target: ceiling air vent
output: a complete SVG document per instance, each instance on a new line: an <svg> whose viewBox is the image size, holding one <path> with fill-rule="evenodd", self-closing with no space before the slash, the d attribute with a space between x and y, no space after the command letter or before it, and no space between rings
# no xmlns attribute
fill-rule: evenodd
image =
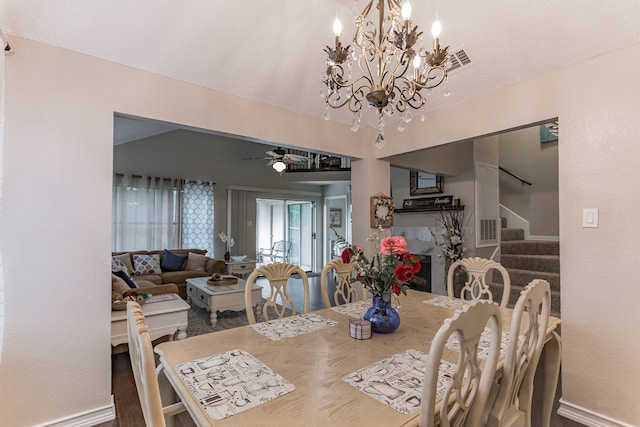
<svg viewBox="0 0 640 427"><path fill-rule="evenodd" d="M450 54L451 66L446 70L449 72L456 70L464 66L471 64L471 61L466 53L463 48L459 48L450 50Z"/></svg>

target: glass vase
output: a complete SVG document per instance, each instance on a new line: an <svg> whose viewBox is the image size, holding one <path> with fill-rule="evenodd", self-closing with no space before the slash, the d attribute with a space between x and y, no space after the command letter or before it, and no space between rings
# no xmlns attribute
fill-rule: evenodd
<svg viewBox="0 0 640 427"><path fill-rule="evenodd" d="M364 316L365 319L371 322L371 328L373 332L380 333L390 333L396 330L400 324L400 318L398 312L393 307L391 301L385 301L381 296L374 296L373 298L372 305L366 312Z"/></svg>

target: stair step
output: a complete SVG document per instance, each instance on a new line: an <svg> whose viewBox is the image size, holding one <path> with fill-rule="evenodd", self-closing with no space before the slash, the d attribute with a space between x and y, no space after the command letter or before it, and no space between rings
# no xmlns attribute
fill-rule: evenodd
<svg viewBox="0 0 640 427"><path fill-rule="evenodd" d="M508 228L506 227L501 229L501 239L503 242L505 241L524 240L525 237L523 228Z"/></svg>
<svg viewBox="0 0 640 427"><path fill-rule="evenodd" d="M559 242L557 241L520 240L516 240L512 241L503 241L501 245L501 254L507 254L532 255L559 255Z"/></svg>
<svg viewBox="0 0 640 427"><path fill-rule="evenodd" d="M551 316L560 318L561 309L560 304L560 292L552 290L551 293L551 307L550 312ZM512 284L508 306L510 308L514 307L521 293L525 286L515 285ZM502 297L503 285L500 283L489 283L489 286L492 292L494 301L499 303Z"/></svg>
<svg viewBox="0 0 640 427"><path fill-rule="evenodd" d="M500 263L507 269L514 269L546 272L559 273L560 271L560 260L559 255L530 255L508 254L502 254L501 256Z"/></svg>
<svg viewBox="0 0 640 427"><path fill-rule="evenodd" d="M525 286L535 279L540 279L547 280L549 283L552 291L560 291L560 274L548 272L516 269L507 269L511 282L512 287L516 286L523 287ZM498 274L494 276L493 281L496 283L502 283L502 276Z"/></svg>

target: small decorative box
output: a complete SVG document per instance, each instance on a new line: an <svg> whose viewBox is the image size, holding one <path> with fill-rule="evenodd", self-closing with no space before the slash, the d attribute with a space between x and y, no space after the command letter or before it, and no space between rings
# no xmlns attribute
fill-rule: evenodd
<svg viewBox="0 0 640 427"><path fill-rule="evenodd" d="M371 323L364 319L350 319L350 337L357 339L366 339L370 338L372 334L371 329Z"/></svg>

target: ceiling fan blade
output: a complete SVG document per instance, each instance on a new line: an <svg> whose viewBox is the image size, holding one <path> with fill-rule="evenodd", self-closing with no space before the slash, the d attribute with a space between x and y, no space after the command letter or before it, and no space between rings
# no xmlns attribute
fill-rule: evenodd
<svg viewBox="0 0 640 427"><path fill-rule="evenodd" d="M293 154L287 154L284 156L286 160L287 161L295 163L305 163L309 161L309 158L301 155Z"/></svg>
<svg viewBox="0 0 640 427"><path fill-rule="evenodd" d="M275 151L271 150L267 150L269 151L266 151L266 153L268 156L275 157L281 157L281 155L278 155Z"/></svg>

